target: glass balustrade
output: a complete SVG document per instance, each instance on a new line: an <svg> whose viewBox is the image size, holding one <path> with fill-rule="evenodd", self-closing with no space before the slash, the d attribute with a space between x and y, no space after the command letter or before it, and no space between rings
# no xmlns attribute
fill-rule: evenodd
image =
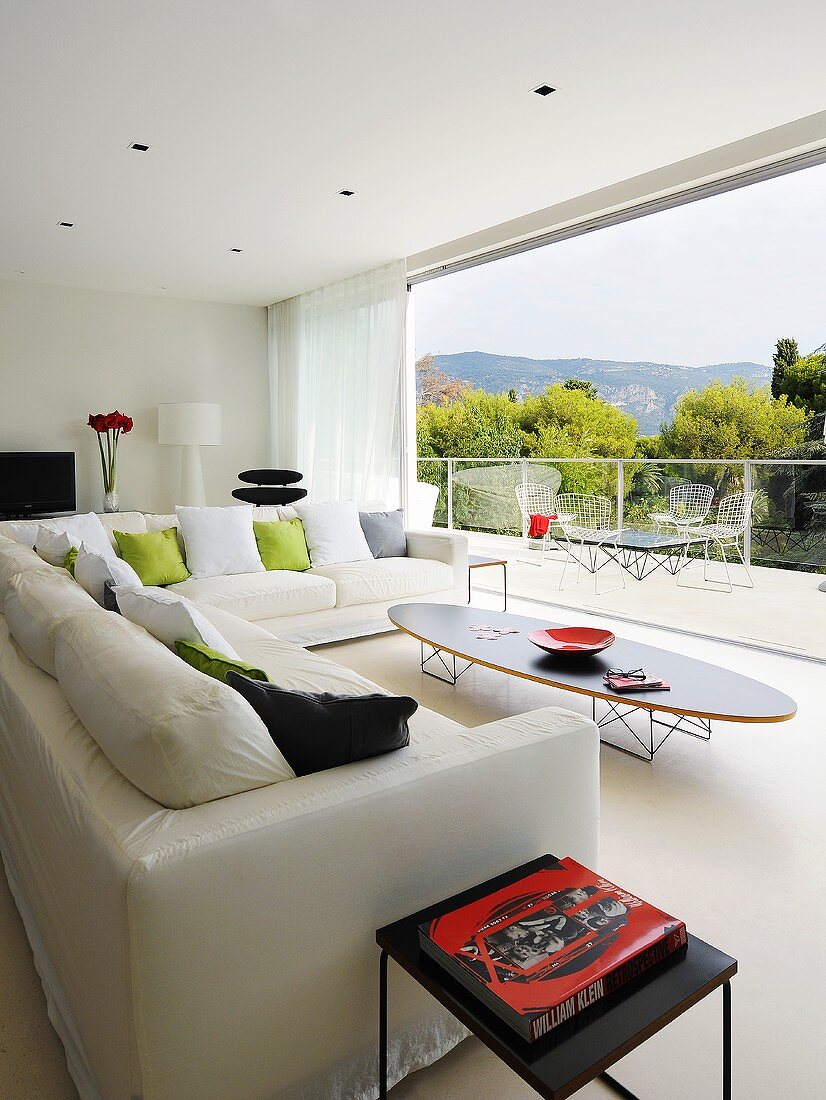
<svg viewBox="0 0 826 1100"><path fill-rule="evenodd" d="M548 485L555 493L574 492L604 495L613 501L612 524L649 531L657 528L653 515L669 513L669 491L675 486L696 483L710 485L714 494L706 523L714 523L718 502L731 493L755 491L751 523L744 541L748 558L754 564L779 568L826 571L826 461L742 460L578 459L465 458L418 458L417 480L437 485L440 489L433 526L470 532L518 537L525 533L515 491L518 484L532 482Z"/></svg>

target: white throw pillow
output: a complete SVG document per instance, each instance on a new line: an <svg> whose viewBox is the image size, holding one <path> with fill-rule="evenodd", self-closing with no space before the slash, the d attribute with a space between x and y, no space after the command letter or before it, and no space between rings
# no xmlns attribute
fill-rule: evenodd
<svg viewBox="0 0 826 1100"><path fill-rule="evenodd" d="M32 549L34 549L40 524L33 522L27 522L9 522L4 525L4 533L17 542Z"/></svg>
<svg viewBox="0 0 826 1100"><path fill-rule="evenodd" d="M57 627L55 661L58 681L67 701L110 762L132 784L162 805L177 810L293 778L294 773L274 744L264 724L242 696L227 685L198 672L121 616L104 613L92 603L93 611L72 614Z"/></svg>
<svg viewBox="0 0 826 1100"><path fill-rule="evenodd" d="M32 571L19 574L11 580L6 593L4 612L12 637L30 660L50 676L56 677L54 633L59 623L67 616L81 610L101 612L88 594L65 573L50 569L47 573Z"/></svg>
<svg viewBox="0 0 826 1100"><path fill-rule="evenodd" d="M117 556L113 546L98 516L93 513L88 513L55 520L40 525L36 541L36 550L51 565L62 565L65 554L71 547L79 547L83 541L88 549L109 558ZM50 537L62 533L67 537L63 540L56 540ZM61 546L65 546L62 557L56 561Z"/></svg>
<svg viewBox="0 0 826 1100"><path fill-rule="evenodd" d="M65 532L55 532L47 528L41 528L37 537L36 552L47 563L54 566L62 566L67 553L73 546L80 546L80 541L73 542L71 536Z"/></svg>
<svg viewBox="0 0 826 1100"><path fill-rule="evenodd" d="M105 583L109 582L113 585L129 587L142 587L142 581L131 565L119 558L106 557L88 549L84 541L79 548L74 568L74 579L103 607Z"/></svg>
<svg viewBox="0 0 826 1100"><path fill-rule="evenodd" d="M143 628L173 651L177 639L208 646L235 660L241 659L223 636L191 602L176 594L152 586L136 588L119 586L113 589L122 616Z"/></svg>
<svg viewBox="0 0 826 1100"><path fill-rule="evenodd" d="M313 566L320 567L342 563L373 559L372 554L361 527L356 504L352 501L321 503L310 503L302 501L292 505L304 527L305 535Z"/></svg>
<svg viewBox="0 0 826 1100"><path fill-rule="evenodd" d="M253 526L253 505L197 508L177 505L176 510L185 544L187 566L193 576L198 578L266 571L257 547Z"/></svg>
<svg viewBox="0 0 826 1100"><path fill-rule="evenodd" d="M52 574L53 570L51 566L44 561L32 550L27 547L12 540L0 536L0 612L2 612L8 587L14 577L25 572L36 572Z"/></svg>

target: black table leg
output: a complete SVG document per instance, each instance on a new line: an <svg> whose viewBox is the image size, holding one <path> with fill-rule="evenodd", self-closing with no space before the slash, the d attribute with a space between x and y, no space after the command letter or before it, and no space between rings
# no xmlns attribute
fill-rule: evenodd
<svg viewBox="0 0 826 1100"><path fill-rule="evenodd" d="M637 1096L605 1071L599 1077L613 1092L627 1100L638 1100Z"/></svg>
<svg viewBox="0 0 826 1100"><path fill-rule="evenodd" d="M731 1100L732 1061L731 1056L731 988L730 981L726 981L723 986L723 1100Z"/></svg>
<svg viewBox="0 0 826 1100"><path fill-rule="evenodd" d="M386 1100L387 1094L387 969L388 955L383 949L380 956L379 995L379 1100Z"/></svg>
<svg viewBox="0 0 826 1100"><path fill-rule="evenodd" d="M722 1092L723 1100L731 1100L731 1079L732 1075L731 1052L731 986L730 981L726 981L722 987L723 999L723 1022ZM628 1089L607 1072L603 1072L599 1077L613 1092L627 1100L638 1100L635 1094Z"/></svg>

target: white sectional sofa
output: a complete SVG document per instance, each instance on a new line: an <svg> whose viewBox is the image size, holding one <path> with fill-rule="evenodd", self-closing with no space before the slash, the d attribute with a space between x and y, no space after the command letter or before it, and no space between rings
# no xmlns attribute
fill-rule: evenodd
<svg viewBox="0 0 826 1100"><path fill-rule="evenodd" d="M385 610L394 603L434 598L441 602L467 602L467 540L463 535L443 530L406 531L408 556L347 563L300 572L276 570L264 572L186 580L169 588L205 607L215 607L256 622L284 638L305 646L378 632L389 628ZM107 531L120 530L136 533L178 526L177 516L134 512L104 514L99 517ZM255 518L262 521L294 518L296 514L292 508L264 507L256 509ZM0 523L0 535L8 535L22 524ZM37 526L35 519L21 525Z"/></svg>
<svg viewBox="0 0 826 1100"><path fill-rule="evenodd" d="M421 708L412 718L410 747L336 769L277 782L176 811L152 799L116 769L72 709L59 682L28 659L0 613L0 850L44 986L51 1019L65 1046L72 1075L83 1100L370 1100L377 1095L377 927L546 851L596 863L598 827L598 736L593 722L553 707L473 729ZM243 659L263 669L280 685L305 690L360 694L381 689L346 669L285 641L252 620L252 595L237 592L239 616L214 589L208 598L191 584L189 592ZM464 1036L463 1028L401 972L391 967L390 1069L393 1081L437 1059ZM0 537L0 612L7 587L20 572L77 587L68 575ZM121 644L103 648L79 673L129 685L130 648ZM157 699L167 705L169 650L124 619L118 636L135 637L148 657L158 648ZM89 599L88 606L71 611L56 632L60 639L73 615L105 632L112 615ZM429 535L420 546L441 546L453 569L454 540ZM363 579L341 576L321 578L355 594ZM51 583L48 596L56 621L65 590ZM113 737L123 719L123 704L104 716ZM393 598L374 584L375 605Z"/></svg>

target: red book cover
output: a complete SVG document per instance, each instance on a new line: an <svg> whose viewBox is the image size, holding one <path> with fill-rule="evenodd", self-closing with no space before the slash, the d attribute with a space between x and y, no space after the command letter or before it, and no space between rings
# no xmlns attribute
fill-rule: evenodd
<svg viewBox="0 0 826 1100"><path fill-rule="evenodd" d="M534 1041L687 944L686 925L568 858L560 860L555 868L539 869L508 886L419 926L420 947L529 1041Z"/></svg>

